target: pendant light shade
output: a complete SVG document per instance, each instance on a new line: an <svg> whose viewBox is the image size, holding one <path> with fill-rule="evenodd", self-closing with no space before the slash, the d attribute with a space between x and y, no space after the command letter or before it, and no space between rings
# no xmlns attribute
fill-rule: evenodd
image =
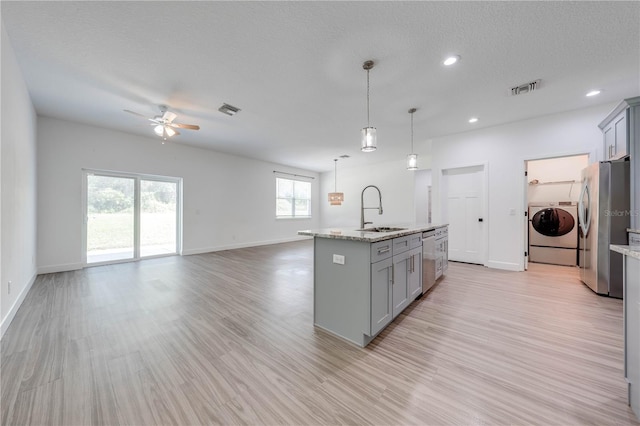
<svg viewBox="0 0 640 426"><path fill-rule="evenodd" d="M370 107L369 105L370 93L369 74L375 63L371 60L369 60L364 62L363 67L367 72L367 126L361 130L361 150L364 152L371 152L376 150L377 146L377 141L376 128L370 126Z"/></svg>
<svg viewBox="0 0 640 426"><path fill-rule="evenodd" d="M372 127L366 127L361 130L361 150L364 152L371 152L376 150L377 146L376 128Z"/></svg>
<svg viewBox="0 0 640 426"><path fill-rule="evenodd" d="M344 194L341 192L337 192L337 159L334 159L334 192L328 193L328 200L330 203L330 205L341 205L344 200Z"/></svg>
<svg viewBox="0 0 640 426"><path fill-rule="evenodd" d="M417 110L416 108L412 108L408 110L411 118L411 153L407 157L407 170L417 170L418 168L417 162L419 157L414 153L413 142L413 115Z"/></svg>
<svg viewBox="0 0 640 426"><path fill-rule="evenodd" d="M407 157L407 170L417 170L417 154L409 154Z"/></svg>

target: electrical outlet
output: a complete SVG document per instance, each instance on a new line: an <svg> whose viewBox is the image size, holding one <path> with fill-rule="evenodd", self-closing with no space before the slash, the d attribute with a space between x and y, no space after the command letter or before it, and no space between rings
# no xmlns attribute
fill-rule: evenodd
<svg viewBox="0 0 640 426"><path fill-rule="evenodd" d="M345 256L343 255L333 254L333 263L343 265L345 264Z"/></svg>
<svg viewBox="0 0 640 426"><path fill-rule="evenodd" d="M11 294L11 289L12 281L8 281L8 294Z"/></svg>

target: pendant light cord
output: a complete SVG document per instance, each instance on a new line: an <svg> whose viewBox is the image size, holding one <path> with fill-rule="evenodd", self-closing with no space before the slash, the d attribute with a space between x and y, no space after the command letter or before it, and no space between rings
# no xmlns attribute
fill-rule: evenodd
<svg viewBox="0 0 640 426"><path fill-rule="evenodd" d="M370 118L369 105L370 101L369 100L370 96L369 91L370 93L369 74L370 70L368 68L367 71L367 127L370 127Z"/></svg>
<svg viewBox="0 0 640 426"><path fill-rule="evenodd" d="M413 117L413 113L411 113L411 154L415 153L414 152L414 134Z"/></svg>
<svg viewBox="0 0 640 426"><path fill-rule="evenodd" d="M337 159L334 159L334 192L337 192Z"/></svg>

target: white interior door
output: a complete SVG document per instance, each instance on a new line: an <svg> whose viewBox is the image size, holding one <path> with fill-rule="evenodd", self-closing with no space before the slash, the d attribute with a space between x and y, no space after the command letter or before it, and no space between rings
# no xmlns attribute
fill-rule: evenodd
<svg viewBox="0 0 640 426"><path fill-rule="evenodd" d="M484 166L475 166L443 170L442 180L443 212L444 223L449 223L449 260L480 264L484 264L485 254L484 228L486 224L484 216Z"/></svg>

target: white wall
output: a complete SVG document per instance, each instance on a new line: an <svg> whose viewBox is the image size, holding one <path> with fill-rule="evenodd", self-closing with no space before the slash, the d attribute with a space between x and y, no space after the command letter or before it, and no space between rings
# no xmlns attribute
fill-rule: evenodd
<svg viewBox="0 0 640 426"><path fill-rule="evenodd" d="M315 228L319 226L318 190L319 186L317 173L182 145L178 139L162 145L158 138L136 136L120 132L44 117L38 117L38 259L39 273L81 268L82 251L82 168L183 177L183 254L189 254L295 240L299 229ZM312 219L275 219L275 170L316 177L312 182Z"/></svg>
<svg viewBox="0 0 640 426"><path fill-rule="evenodd" d="M35 279L36 269L36 114L9 39L2 24L1 35L1 61L2 65L1 86L1 115L0 174L1 199L0 204L0 234L1 238L0 259L0 299L1 337L6 330ZM9 294L8 281L13 283Z"/></svg>
<svg viewBox="0 0 640 426"><path fill-rule="evenodd" d="M375 185L380 189L382 196L383 214L379 215L377 210L365 210L365 220L373 222L374 226L413 223L415 219L415 212L413 196L414 192L414 172L407 171L404 160L359 167L345 167L344 163L348 163L348 160L338 162L338 177L337 190L344 193L344 203L340 206L331 206L327 200L327 194L334 191L334 172L329 172L321 174L320 197L320 213L323 227L327 228L336 227L344 227L356 229L360 227L360 210L362 190L369 185ZM366 207L378 207L378 194L375 189L371 188L365 192L364 203Z"/></svg>
<svg viewBox="0 0 640 426"><path fill-rule="evenodd" d="M589 162L598 161L602 155L602 134L597 125L613 108L616 104L607 104L586 109L536 118L466 133L434 139L433 150L434 222L440 220L440 195L439 186L442 169L487 163L488 169L488 217L485 221L488 231L488 243L487 266L504 269L524 270L524 238L526 221L524 215L526 204L526 183L524 174L525 160L591 153ZM515 216L508 212L515 208Z"/></svg>
<svg viewBox="0 0 640 426"><path fill-rule="evenodd" d="M530 183L527 190L528 198L528 203L570 201L577 202L581 191L581 172L589 163L588 155L573 156L527 161L527 167L528 174L527 181ZM570 183L567 181L575 181Z"/></svg>
<svg viewBox="0 0 640 426"><path fill-rule="evenodd" d="M414 172L415 182L414 192L415 212L415 223L428 223L429 202L428 197L428 189L432 184L432 170L418 170Z"/></svg>

